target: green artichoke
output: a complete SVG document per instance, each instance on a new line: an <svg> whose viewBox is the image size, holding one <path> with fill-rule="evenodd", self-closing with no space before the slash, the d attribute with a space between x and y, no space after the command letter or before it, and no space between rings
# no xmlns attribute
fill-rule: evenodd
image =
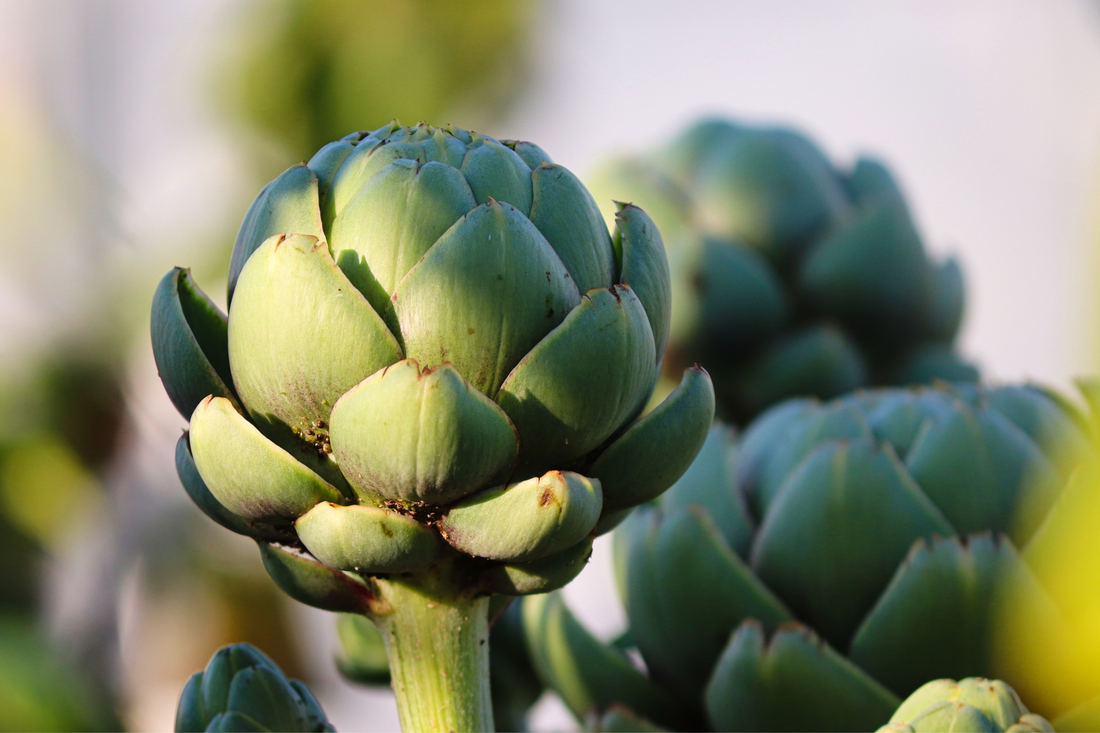
<svg viewBox="0 0 1100 733"><path fill-rule="evenodd" d="M204 671L195 673L187 682L181 694L177 709L175 728L176 732L199 733L206 731L290 731L304 733L334 731L317 701L307 687L299 680L288 680L276 664L251 644L242 643L223 647L214 654Z"/></svg>
<svg viewBox="0 0 1100 733"><path fill-rule="evenodd" d="M491 728L486 649L488 596L540 593L564 585L584 567L594 535L612 528L635 506L659 495L681 476L705 440L714 412L713 388L704 369L689 367L679 388L649 414L641 416L657 379L669 323L669 276L660 235L644 211L622 205L613 238L580 181L530 142L503 142L455 128L401 127L396 122L369 133L356 133L322 148L309 163L290 168L262 191L241 225L230 266L228 318L199 290L185 269L170 271L153 297L153 351L167 392L191 426L177 446L177 467L188 494L218 524L256 539L269 575L293 598L324 609L369 615L382 630L404 727L418 730Z"/></svg>
<svg viewBox="0 0 1100 733"><path fill-rule="evenodd" d="M672 272L674 313L665 365L673 373L684 364L703 363L714 377L721 417L741 425L772 404L794 396L833 397L862 386L977 380L977 370L957 357L952 346L963 316L964 290L961 271L954 259L935 264L929 259L897 182L883 163L864 157L850 170L838 170L812 142L792 130L709 120L700 122L651 155L616 159L594 175L596 192L608 190L647 209L664 236Z"/></svg>
<svg viewBox="0 0 1100 733"><path fill-rule="evenodd" d="M1002 681L979 678L967 678L958 682L948 679L937 680L923 685L905 700L890 719L889 724L879 729L879 733L933 733L939 731L957 731L961 733L1053 733L1054 729L1046 719L1029 712L1013 689Z"/></svg>
<svg viewBox="0 0 1100 733"><path fill-rule="evenodd" d="M654 506L636 514L615 533L615 555L620 593L629 619L629 636L645 663L644 673L617 649L597 642L570 614L558 593L527 600L523 614L537 670L579 718L619 702L657 723L686 730L868 730L880 725L906 696L928 679L981 675L1006 679L1048 716L1088 700L1100 690L1078 690L1057 700L1037 688L1029 669L1039 659L1022 640L998 637L1000 594L1011 592L1012 604L1050 644L1065 626L1057 601L1032 570L1030 552L1043 550L1054 508L1085 486L1068 478L1078 462L1094 454L1081 417L1070 404L1036 387L941 386L855 392L825 404L806 398L782 403L759 417L736 443L730 430L717 425L692 467Z"/></svg>

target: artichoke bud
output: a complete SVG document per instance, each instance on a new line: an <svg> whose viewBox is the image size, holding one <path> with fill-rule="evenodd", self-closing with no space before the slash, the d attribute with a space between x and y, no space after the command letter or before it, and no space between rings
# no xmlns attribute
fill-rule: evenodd
<svg viewBox="0 0 1100 733"><path fill-rule="evenodd" d="M705 119L652 155L613 159L592 176L600 200L623 196L646 209L660 228L668 256L674 319L669 333L652 322L658 353L668 346L663 363L667 378L675 379L682 368L696 362L704 363L714 376L720 416L743 425L771 405L789 397L806 396L828 399L864 385L904 385L909 380L974 380L977 371L952 351L964 304L961 272L953 261L941 266L930 261L897 182L883 164L863 157L851 172L838 170L814 144L795 131ZM634 287L651 317L661 312L618 250L622 281ZM925 351L929 345L939 345L946 354ZM617 213L605 207L605 218Z"/></svg>
<svg viewBox="0 0 1100 733"><path fill-rule="evenodd" d="M287 679L277 665L256 648L248 644L236 644L217 650L205 670L192 676L183 689L177 709L175 730L179 732L258 730L306 732L334 731L322 709L310 691L300 681Z"/></svg>
<svg viewBox="0 0 1100 733"><path fill-rule="evenodd" d="M675 482L703 441L714 411L713 386L702 368L686 369L681 386L651 414L640 419L658 378L670 321L670 276L660 232L640 207L622 205L612 238L595 201L578 178L532 143L497 140L451 127L394 124L333 142L265 187L246 216L233 251L229 316L219 313L182 270L172 271L158 290L154 308L154 343L167 391L190 419L190 432L176 449L180 476L197 505L217 522L257 540L264 566L280 588L300 602L337 612L389 615L387 583L445 582L468 583L472 593L530 594L552 590L570 581L586 563L594 534L621 522L630 508L655 497ZM602 478L615 492L605 507Z"/></svg>
<svg viewBox="0 0 1100 733"><path fill-rule="evenodd" d="M1050 730L1045 720L1029 714L1007 684L1035 698L1037 672L1068 660L1067 649L1083 644L1040 561L1064 528L1062 512L1079 512L1076 476L1089 475L1097 454L1076 407L1034 385L991 388L942 384L932 387L857 391L824 404L806 398L780 404L760 416L737 441L724 429L712 431L695 461L657 503L630 516L615 535L616 574L633 641L645 661L647 679L705 718L691 729L742 730L868 730L882 725L900 700L931 679L962 669L1005 678L1006 684L986 680L940 681L921 689L885 730ZM572 660L592 653L591 642L557 616L534 612L547 602L526 598L532 654L547 671L547 680L579 717L618 701L637 709L631 688L579 675ZM1094 685L1085 680L1048 690L1042 709L1062 714L1068 730L1088 730L1096 709ZM1008 611L1020 626L1009 637L992 637ZM616 480L608 475L603 487L607 507ZM679 719L646 714L660 724L681 726ZM588 474L602 479L598 460ZM1039 645L1017 642L1041 637Z"/></svg>
<svg viewBox="0 0 1100 733"><path fill-rule="evenodd" d="M1054 731L1053 727L1041 716L1030 713L1012 688L1002 681L979 678L967 678L958 682L948 679L936 680L925 684L911 694L898 708L887 725L878 730L906 732L953 730L965 732L994 731L1011 731L1015 733Z"/></svg>

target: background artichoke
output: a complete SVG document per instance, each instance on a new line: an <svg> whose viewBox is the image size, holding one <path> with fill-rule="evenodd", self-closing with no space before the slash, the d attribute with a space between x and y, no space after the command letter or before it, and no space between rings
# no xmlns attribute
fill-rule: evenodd
<svg viewBox="0 0 1100 733"><path fill-rule="evenodd" d="M854 392L825 404L803 398L778 405L753 422L738 445L727 428L715 427L694 465L660 500L615 532L619 588L629 619L628 646L636 646L646 666L643 673L618 648L598 643L573 619L557 594L528 600L523 612L537 668L579 717L619 701L655 722L684 729L753 730L871 730L887 719L899 700L929 679L975 675L1005 678L1043 715L1065 712L1100 692L1092 676L1071 687L1038 684L1028 668L1047 654L1028 645L1072 645L1058 601L1031 569L1030 560L1060 529L1054 518L1093 485L1066 479L1080 461L1096 457L1082 417L1067 403L1035 387L940 387ZM1014 611L1029 619L1031 633L1007 640L998 636L998 599L1008 596Z"/></svg>
<svg viewBox="0 0 1100 733"><path fill-rule="evenodd" d="M674 374L685 365L702 362L713 375L721 416L741 424L776 401L795 396L831 398L861 386L978 379L976 369L960 360L952 346L963 316L964 292L961 270L955 261L930 262L899 186L887 168L877 160L862 157L851 170L838 170L812 142L795 131L710 120L698 123L652 155L612 160L592 178L598 199L606 194L641 205L654 218L664 237L672 270L673 320L665 366Z"/></svg>
<svg viewBox="0 0 1100 733"><path fill-rule="evenodd" d="M279 731L305 733L320 733L333 730L320 706L308 688L300 681L287 679L276 664L250 644L235 644L218 649L204 671L195 673L186 683L178 703L175 730L180 733L200 733L204 731Z"/></svg>
<svg viewBox="0 0 1100 733"><path fill-rule="evenodd" d="M979 678L967 678L958 682L948 679L935 680L922 686L906 699L879 733L913 733L941 731L957 731L961 733L984 733L988 732L1029 733L1054 732L1050 723L1040 716L1029 712L1014 690L1002 681Z"/></svg>
<svg viewBox="0 0 1100 733"><path fill-rule="evenodd" d="M589 194L576 178L530 142L501 142L456 128L402 127L395 122L373 132L348 135L282 175L262 190L242 224L230 266L228 319L178 267L163 279L153 300L153 351L167 392L191 426L177 446L177 466L187 492L217 523L257 539L268 573L291 597L324 609L371 615L383 633L403 727L417 730L490 729L487 633L490 594L520 595L558 588L580 572L590 552L592 537L621 521L633 506L656 497L683 473L702 444L714 414L713 389L705 370L690 367L676 392L639 421L657 378L670 320L668 270L658 229L638 207L621 206L612 238Z"/></svg>

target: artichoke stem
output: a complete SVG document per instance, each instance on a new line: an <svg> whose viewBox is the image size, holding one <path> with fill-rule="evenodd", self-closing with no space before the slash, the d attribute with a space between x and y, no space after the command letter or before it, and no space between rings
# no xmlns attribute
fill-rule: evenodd
<svg viewBox="0 0 1100 733"><path fill-rule="evenodd" d="M375 585L390 607L390 612L373 616L384 637L402 729L406 732L467 731L494 731L494 725L490 694L488 596L473 597L450 578L445 567L427 577L376 579Z"/></svg>

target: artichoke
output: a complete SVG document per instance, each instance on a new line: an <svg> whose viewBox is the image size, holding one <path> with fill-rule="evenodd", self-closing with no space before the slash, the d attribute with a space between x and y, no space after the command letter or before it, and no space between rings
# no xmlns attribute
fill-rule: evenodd
<svg viewBox="0 0 1100 733"><path fill-rule="evenodd" d="M332 611L369 615L382 631L403 726L414 730L491 730L487 645L489 596L540 593L568 583L586 562L594 535L612 528L637 505L653 499L679 478L705 440L715 410L711 380L699 366L686 369L679 389L642 417L658 375L669 323L669 276L659 232L642 209L624 204L612 238L584 185L533 143L497 140L456 128L402 127L395 123L326 145L306 164L294 166L266 187L247 213L234 248L229 275L229 318L199 290L188 271L177 268L164 277L153 300L153 351L166 391L191 426L176 447L177 468L187 492L216 523L257 540L266 569L278 585L299 601Z"/></svg>
<svg viewBox="0 0 1100 733"><path fill-rule="evenodd" d="M187 682L181 694L177 709L175 728L177 732L200 733L204 731L291 731L303 733L334 731L317 701L307 687L300 681L287 679L277 665L251 644L242 643L223 647L214 654L204 671L195 673Z"/></svg>
<svg viewBox="0 0 1100 733"><path fill-rule="evenodd" d="M770 405L789 397L810 396L828 399L862 386L977 380L977 370L959 359L952 347L964 310L964 283L956 261L930 262L897 182L882 162L862 157L851 170L838 170L811 141L794 131L711 120L698 123L652 155L613 159L594 175L595 191L606 189L647 209L663 234L672 271L674 313L665 366L673 373L686 363L701 362L713 373L721 417L742 425Z"/></svg>
<svg viewBox="0 0 1100 733"><path fill-rule="evenodd" d="M917 733L943 731L957 731L961 733L1053 733L1054 729L1043 717L1029 712L1013 689L1002 681L979 678L967 678L958 682L948 679L937 680L923 685L905 700L890 719L889 724L879 729L879 733Z"/></svg>
<svg viewBox="0 0 1100 733"><path fill-rule="evenodd" d="M616 577L629 620L629 637L644 661L644 672L618 649L599 643L572 617L558 593L527 600L523 614L537 670L579 718L619 702L658 724L689 730L869 730L882 724L905 696L929 679L975 675L1004 678L1046 715L1063 712L1099 693L1095 686L1039 684L1029 668L1056 652L1032 647L1055 644L1065 622L1056 596L1031 567L1060 525L1050 521L1080 488L1074 468L1095 454L1082 417L1068 401L1032 386L940 386L856 392L826 403L804 398L781 403L756 419L737 443L728 427L716 426L691 469L653 506L632 516L615 534ZM1007 640L998 634L1002 594L1030 625L1028 634Z"/></svg>

